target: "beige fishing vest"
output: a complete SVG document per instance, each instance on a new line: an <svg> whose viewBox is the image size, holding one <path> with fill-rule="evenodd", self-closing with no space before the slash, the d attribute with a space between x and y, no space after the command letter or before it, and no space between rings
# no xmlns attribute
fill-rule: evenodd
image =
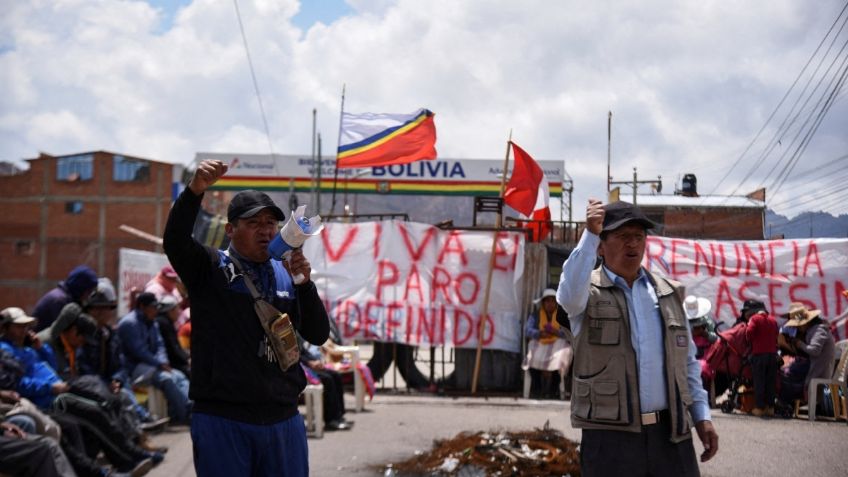
<svg viewBox="0 0 848 477"><path fill-rule="evenodd" d="M624 292L616 287L600 267L592 272L590 293L579 336L574 339L573 388L571 403L571 421L574 428L617 430L632 432L641 432L641 419L636 355L631 342L631 328ZM687 410L692 401L687 380L687 360L689 340L686 319L682 304L683 289L679 284L650 273L649 278L655 285L661 315L664 322L665 364L669 410L671 418L671 441L678 442L691 438L692 421Z"/></svg>

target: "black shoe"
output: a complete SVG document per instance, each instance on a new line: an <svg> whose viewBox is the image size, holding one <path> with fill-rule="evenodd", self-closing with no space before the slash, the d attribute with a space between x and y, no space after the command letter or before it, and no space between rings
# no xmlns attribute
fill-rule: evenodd
<svg viewBox="0 0 848 477"><path fill-rule="evenodd" d="M329 431L344 430L348 430L352 429L354 423L350 421L347 421L343 419L338 420L334 420L329 422L325 425L325 430Z"/></svg>
<svg viewBox="0 0 848 477"><path fill-rule="evenodd" d="M146 453L147 457L151 460L152 464L154 467L159 465L164 459L164 457L163 453L156 451L152 452L148 452Z"/></svg>

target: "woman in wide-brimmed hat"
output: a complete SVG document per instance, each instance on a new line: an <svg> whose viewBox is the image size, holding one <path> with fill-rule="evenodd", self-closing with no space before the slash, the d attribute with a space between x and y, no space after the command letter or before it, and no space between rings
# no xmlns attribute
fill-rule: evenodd
<svg viewBox="0 0 848 477"><path fill-rule="evenodd" d="M696 359L701 359L706 351L717 338L715 331L715 323L710 314L712 306L711 302L706 298L689 295L684 299L684 310L688 318L693 340L697 348L696 355Z"/></svg>
<svg viewBox="0 0 848 477"><path fill-rule="evenodd" d="M813 378L830 378L833 372L833 365L835 354L835 342L827 322L822 319L820 310L810 310L801 303L791 303L789 310L783 317L789 319L784 325L784 330L795 328L797 331L794 338L791 342L793 347L809 356L810 362L810 368L807 374L804 385L805 389Z"/></svg>
<svg viewBox="0 0 848 477"><path fill-rule="evenodd" d="M527 356L524 365L524 369L530 369L537 392L543 397L555 397L557 393L554 388L553 373L558 372L560 379L564 381L571 365L573 354L571 346L567 339L570 331L570 324L565 312L557 303L555 290L548 288L543 291L542 296L535 302L540 304L539 309L528 318L525 328L525 335L529 339Z"/></svg>

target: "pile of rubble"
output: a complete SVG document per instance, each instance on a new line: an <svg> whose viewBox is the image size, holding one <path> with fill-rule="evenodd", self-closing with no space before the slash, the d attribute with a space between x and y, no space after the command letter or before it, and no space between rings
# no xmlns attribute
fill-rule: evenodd
<svg viewBox="0 0 848 477"><path fill-rule="evenodd" d="M436 440L432 449L429 453L416 452L415 456L403 462L388 464L383 470L383 476L390 477L430 476L580 476L580 463L578 444L565 438L559 431L549 429L546 422L545 428L532 431L512 432L503 431L470 433L464 432L449 440Z"/></svg>

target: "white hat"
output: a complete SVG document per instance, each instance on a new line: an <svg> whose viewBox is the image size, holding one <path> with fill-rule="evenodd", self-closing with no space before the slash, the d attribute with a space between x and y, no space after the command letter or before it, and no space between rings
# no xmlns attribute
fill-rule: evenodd
<svg viewBox="0 0 848 477"><path fill-rule="evenodd" d="M15 307L10 307L2 310L0 313L0 323L5 324L29 324L35 322L35 318L27 315L22 308Z"/></svg>
<svg viewBox="0 0 848 477"><path fill-rule="evenodd" d="M542 293L541 297L534 301L534 303L539 303L548 297L556 297L556 290L550 288L546 288Z"/></svg>
<svg viewBox="0 0 848 477"><path fill-rule="evenodd" d="M177 307L178 303L177 299L172 295L168 294L163 296L159 301L157 307L159 312L167 312Z"/></svg>
<svg viewBox="0 0 848 477"><path fill-rule="evenodd" d="M684 310L689 320L694 320L705 316L710 312L712 307L711 303L708 299L691 295L686 297L684 304Z"/></svg>
<svg viewBox="0 0 848 477"><path fill-rule="evenodd" d="M86 303L86 307L96 307L94 306L116 308L117 306L117 299L115 289L110 279L106 277L102 277L98 279L98 284L96 290L88 299Z"/></svg>

